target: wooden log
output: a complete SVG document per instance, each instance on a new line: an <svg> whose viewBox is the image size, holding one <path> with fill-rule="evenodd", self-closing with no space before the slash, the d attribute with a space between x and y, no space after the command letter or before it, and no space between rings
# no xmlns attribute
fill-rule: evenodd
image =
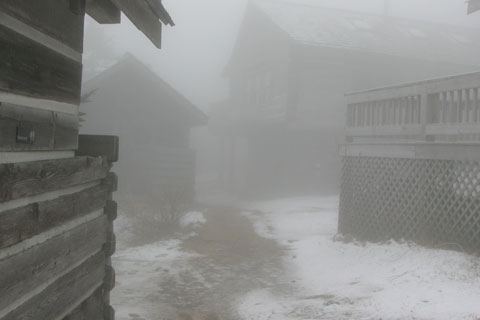
<svg viewBox="0 0 480 320"><path fill-rule="evenodd" d="M172 19L168 13L165 9L161 1L162 0L146 0L151 9L154 13L165 25L169 25L174 26L174 23Z"/></svg>
<svg viewBox="0 0 480 320"><path fill-rule="evenodd" d="M35 319L54 319L66 312L80 299L96 286L103 281L105 270L105 257L102 251L85 260L85 262L51 284L44 290L24 303L20 306L6 315L2 320Z"/></svg>
<svg viewBox="0 0 480 320"><path fill-rule="evenodd" d="M74 229L31 248L14 256L0 260L0 310L2 310L10 305L23 296L29 294L32 290L45 283L86 258L101 250L106 240L106 235L105 233L107 221L105 217L101 217L81 225ZM47 317L38 319L53 319Z"/></svg>
<svg viewBox="0 0 480 320"><path fill-rule="evenodd" d="M26 24L33 27L43 33L48 35L57 40L58 40L81 53L83 50L84 10L82 7L83 0L44 0L40 1L24 0L2 0L0 3L0 10L5 12Z"/></svg>
<svg viewBox="0 0 480 320"><path fill-rule="evenodd" d="M53 150L72 150L77 148L78 120L75 115L65 114L19 106L10 104L0 104L0 151L30 151Z"/></svg>
<svg viewBox="0 0 480 320"><path fill-rule="evenodd" d="M116 173L114 172L109 172L107 176L102 182L103 184L107 186L110 191L110 192L114 192L118 190L118 177Z"/></svg>
<svg viewBox="0 0 480 320"><path fill-rule="evenodd" d="M82 72L82 64L69 58L46 47L3 26L0 26L0 91L32 97L69 103L79 105L80 99Z"/></svg>
<svg viewBox="0 0 480 320"><path fill-rule="evenodd" d="M110 291L108 290L106 290L105 285L102 287L103 297L102 297L104 305L110 305ZM106 265L109 266L107 265L111 266L112 264L111 257L107 257L106 260ZM113 228L113 225L112 226Z"/></svg>
<svg viewBox="0 0 480 320"><path fill-rule="evenodd" d="M146 35L157 48L161 48L161 39L162 25L159 21L159 18L153 13L151 8L145 1L125 0L111 0L130 20L136 27Z"/></svg>
<svg viewBox="0 0 480 320"><path fill-rule="evenodd" d="M106 265L104 283L104 290L109 291L113 290L114 286L115 288L116 277L114 268L110 265Z"/></svg>
<svg viewBox="0 0 480 320"><path fill-rule="evenodd" d="M109 162L114 162L118 161L119 151L119 141L118 136L84 135L80 135L78 138L79 141L78 146L77 155L82 156L105 156Z"/></svg>
<svg viewBox="0 0 480 320"><path fill-rule="evenodd" d="M41 161L0 165L0 203L39 194L89 182L105 178L110 168L109 162L102 158L80 157L75 158Z"/></svg>
<svg viewBox="0 0 480 320"><path fill-rule="evenodd" d="M107 233L107 239L105 244L104 245L103 249L107 257L110 257L115 253L116 249L116 237L114 232L111 232Z"/></svg>
<svg viewBox="0 0 480 320"><path fill-rule="evenodd" d="M115 320L115 312L111 305L105 305L104 308L104 319L107 320Z"/></svg>
<svg viewBox="0 0 480 320"><path fill-rule="evenodd" d="M104 186L100 185L70 195L66 195L53 200L32 204L22 207L6 211L0 213L0 249L8 247L46 231L50 229L61 225L66 222L101 209L105 204L110 191Z"/></svg>
<svg viewBox="0 0 480 320"><path fill-rule="evenodd" d="M112 200L107 200L105 208L105 212L109 220L112 221L116 220L117 216L117 211L118 207L117 202L116 202Z"/></svg>
<svg viewBox="0 0 480 320"><path fill-rule="evenodd" d="M95 291L92 295L83 302L68 315L63 320L104 320L104 316L103 288L101 287Z"/></svg>
<svg viewBox="0 0 480 320"><path fill-rule="evenodd" d="M87 0L86 5L86 13L100 24L115 24L121 22L121 11L109 0Z"/></svg>

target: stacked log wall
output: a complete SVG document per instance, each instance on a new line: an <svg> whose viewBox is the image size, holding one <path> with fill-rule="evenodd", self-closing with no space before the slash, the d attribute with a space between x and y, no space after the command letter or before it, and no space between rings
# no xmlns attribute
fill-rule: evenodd
<svg viewBox="0 0 480 320"><path fill-rule="evenodd" d="M0 5L0 319L49 319L114 319L114 313L109 301L109 293L116 281L110 258L115 249L115 236L113 232L113 221L116 216L116 203L111 199L117 184L116 176L109 171L118 157L118 139L114 137L85 137L89 143L79 147L78 127L78 107L80 100L82 70L83 28L86 2L82 0L1 0Z"/></svg>

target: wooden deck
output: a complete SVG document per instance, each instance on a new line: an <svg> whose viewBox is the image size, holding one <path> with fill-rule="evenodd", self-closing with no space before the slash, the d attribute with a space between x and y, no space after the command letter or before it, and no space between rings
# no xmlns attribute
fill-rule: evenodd
<svg viewBox="0 0 480 320"><path fill-rule="evenodd" d="M346 143L340 147L343 164L340 203L339 232L365 240L380 241L391 239L406 239L429 245L478 253L480 245L480 72L352 93L347 95Z"/></svg>
<svg viewBox="0 0 480 320"><path fill-rule="evenodd" d="M386 142L390 143L407 142L480 142L480 72L469 74L436 79L348 94L346 130L347 142Z"/></svg>

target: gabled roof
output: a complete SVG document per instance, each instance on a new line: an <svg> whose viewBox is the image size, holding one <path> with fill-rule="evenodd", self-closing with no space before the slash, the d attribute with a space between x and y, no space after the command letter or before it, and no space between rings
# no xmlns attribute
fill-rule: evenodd
<svg viewBox="0 0 480 320"><path fill-rule="evenodd" d="M480 64L480 43L478 39L480 35L480 30L466 28L386 16L376 15L295 3L283 0L258 0L253 3L274 23L279 27L295 41L306 45L331 47L424 59L476 65ZM475 2L480 0L472 0L471 5Z"/></svg>
<svg viewBox="0 0 480 320"><path fill-rule="evenodd" d="M83 87L84 94L88 94L96 90L101 90L103 84L116 82L113 80L123 78L127 79L131 76L139 77L146 83L152 84L151 94L155 100L160 102L164 100L168 97L169 101L175 102L168 107L180 108L178 110L187 116L192 126L205 125L208 120L207 116L187 99L176 90L130 53L127 53L115 64L108 69L98 75L85 83ZM96 93L92 93L92 99L93 101ZM132 87L137 84L132 83ZM141 101L142 97L137 98Z"/></svg>
<svg viewBox="0 0 480 320"><path fill-rule="evenodd" d="M160 0L86 0L86 13L88 14L99 23L109 24L112 23L120 23L121 15L122 11L136 27L149 38L154 45L159 48L161 47L161 42L162 24L174 26L174 22L167 11L162 4Z"/></svg>

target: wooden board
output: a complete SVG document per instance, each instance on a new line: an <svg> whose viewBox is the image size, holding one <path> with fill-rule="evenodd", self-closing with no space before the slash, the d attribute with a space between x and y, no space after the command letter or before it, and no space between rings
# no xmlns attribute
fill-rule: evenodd
<svg viewBox="0 0 480 320"><path fill-rule="evenodd" d="M0 249L13 245L53 228L61 225L66 222L103 208L106 204L109 193L107 185L99 185L70 195L66 195L53 200L32 204L0 213Z"/></svg>
<svg viewBox="0 0 480 320"><path fill-rule="evenodd" d="M152 11L149 5L143 0L111 0L129 19L136 27L146 35L157 48L161 48L161 39L162 25L159 21L159 19Z"/></svg>
<svg viewBox="0 0 480 320"><path fill-rule="evenodd" d="M109 257L111 256L115 253L116 249L116 237L113 231L108 233L107 234L107 239L103 249L106 256ZM113 227L113 224L110 225Z"/></svg>
<svg viewBox="0 0 480 320"><path fill-rule="evenodd" d="M114 268L110 265L107 265L105 271L104 286L104 290L107 291L112 291L115 286L116 280L116 276Z"/></svg>
<svg viewBox="0 0 480 320"><path fill-rule="evenodd" d="M121 22L121 11L109 0L87 0L86 5L86 13L90 16L96 21L101 24L113 24Z"/></svg>
<svg viewBox="0 0 480 320"><path fill-rule="evenodd" d="M119 155L119 140L118 136L94 135L81 135L77 138L79 139L78 148L76 154L80 156L105 156L109 162L117 162Z"/></svg>
<svg viewBox="0 0 480 320"><path fill-rule="evenodd" d="M104 320L103 313L104 313L104 309L103 292L102 288L99 288L88 298L84 301L67 316L63 320Z"/></svg>
<svg viewBox="0 0 480 320"><path fill-rule="evenodd" d="M17 33L5 27L0 26L0 91L37 98L59 101L78 105L80 102L81 82L82 76L82 64L71 59Z"/></svg>
<svg viewBox="0 0 480 320"><path fill-rule="evenodd" d="M83 0L44 0L40 1L32 0L0 0L0 10L3 11L26 24L64 43L73 49L81 53L83 50L84 10L82 7Z"/></svg>
<svg viewBox="0 0 480 320"><path fill-rule="evenodd" d="M39 110L31 108L13 105L12 104L0 104L0 151L33 151L56 150L73 150L77 148L78 125L78 117L74 115L60 113L44 110ZM35 137L32 143L28 143L17 140L17 130L19 126L27 127L34 133Z"/></svg>
<svg viewBox="0 0 480 320"><path fill-rule="evenodd" d="M0 165L0 203L21 198L39 194L89 182L105 178L110 168L110 166L106 160L102 158L82 157L75 158L52 160Z"/></svg>
<svg viewBox="0 0 480 320"><path fill-rule="evenodd" d="M101 249L106 240L106 225L107 221L105 215L87 223L83 224L72 230L29 249L14 256L0 260L0 310L2 310L10 305L23 296L28 294L34 289L59 275Z"/></svg>
<svg viewBox="0 0 480 320"><path fill-rule="evenodd" d="M107 200L105 207L105 213L110 221L112 221L116 220L117 216L118 205L116 201L111 200Z"/></svg>
<svg viewBox="0 0 480 320"><path fill-rule="evenodd" d="M35 319L54 319L66 312L80 299L96 286L103 281L105 270L105 257L103 252L99 252L90 258L81 265L57 280L40 293L27 301L22 305L5 316L2 320Z"/></svg>
<svg viewBox="0 0 480 320"><path fill-rule="evenodd" d="M109 172L107 176L103 181L103 184L105 184L110 192L114 192L118 190L118 178L117 174L113 172Z"/></svg>
<svg viewBox="0 0 480 320"><path fill-rule="evenodd" d="M154 13L165 25L169 25L174 26L174 23L172 19L166 10L161 2L161 0L146 0L151 9Z"/></svg>

